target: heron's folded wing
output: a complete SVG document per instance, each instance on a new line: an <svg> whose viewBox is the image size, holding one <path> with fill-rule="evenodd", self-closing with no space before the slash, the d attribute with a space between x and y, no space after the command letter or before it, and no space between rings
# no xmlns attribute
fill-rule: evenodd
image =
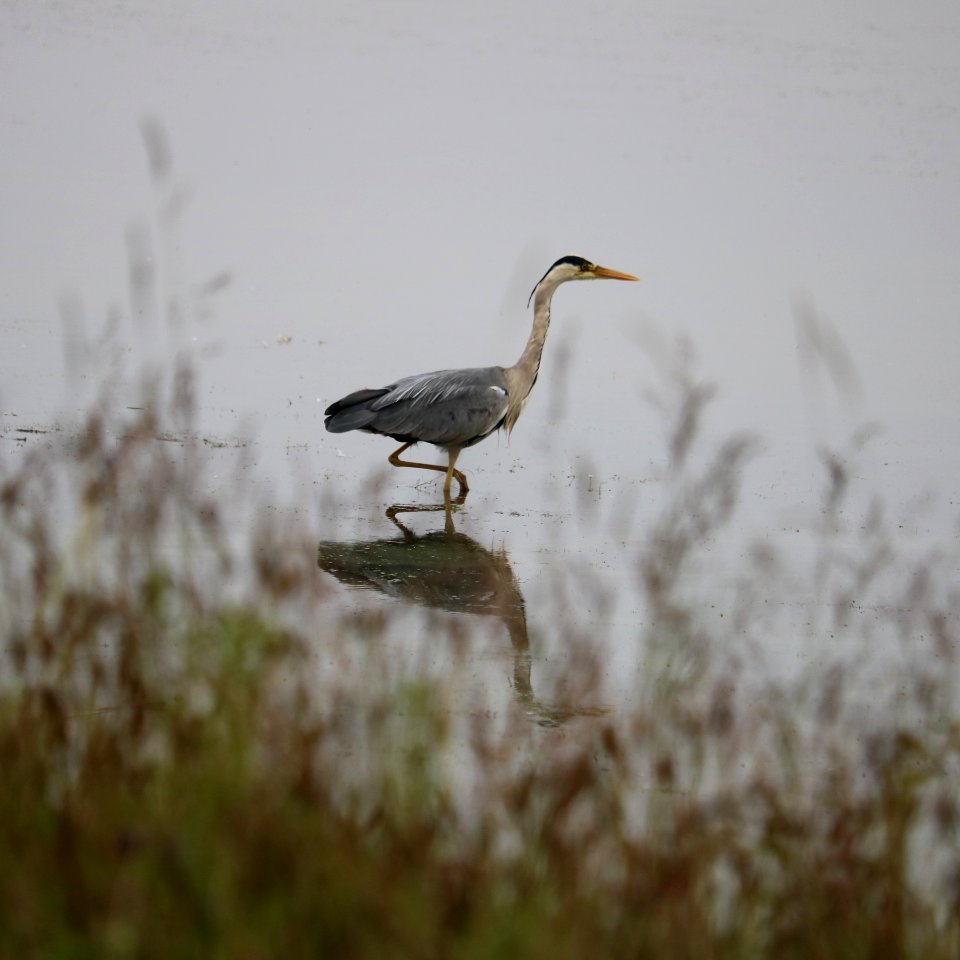
<svg viewBox="0 0 960 960"><path fill-rule="evenodd" d="M371 427L385 434L414 438L439 445L468 445L486 436L499 426L508 407L508 393L500 367L442 371L406 378L396 383L387 392L370 403L368 408L377 413Z"/></svg>

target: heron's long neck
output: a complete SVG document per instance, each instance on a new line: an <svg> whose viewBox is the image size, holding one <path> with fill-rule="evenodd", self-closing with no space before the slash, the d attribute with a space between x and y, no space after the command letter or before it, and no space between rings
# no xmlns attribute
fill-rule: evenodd
<svg viewBox="0 0 960 960"><path fill-rule="evenodd" d="M510 397L508 410L505 419L505 425L508 431L513 427L537 378L543 350L550 322L550 311L552 298L558 284L542 284L536 291L534 299L534 317L532 330L526 345L517 363L505 369L504 374L508 384Z"/></svg>
<svg viewBox="0 0 960 960"><path fill-rule="evenodd" d="M534 318L531 333L521 356L513 368L526 386L525 394L529 392L536 380L550 321L551 301L557 285L542 285L536 292L534 302Z"/></svg>

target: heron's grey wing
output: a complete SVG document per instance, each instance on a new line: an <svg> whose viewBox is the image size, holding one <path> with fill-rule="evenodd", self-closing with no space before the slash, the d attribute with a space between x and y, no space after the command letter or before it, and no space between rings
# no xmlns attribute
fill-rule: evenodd
<svg viewBox="0 0 960 960"><path fill-rule="evenodd" d="M392 436L432 443L441 446L467 446L485 437L501 424L508 405L508 392L501 367L441 371L407 378L397 382L383 394L369 401L369 409L377 415L367 428Z"/></svg>

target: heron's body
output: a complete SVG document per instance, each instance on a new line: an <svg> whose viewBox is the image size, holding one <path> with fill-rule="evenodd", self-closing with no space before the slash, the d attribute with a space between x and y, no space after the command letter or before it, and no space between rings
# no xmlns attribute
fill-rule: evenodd
<svg viewBox="0 0 960 960"><path fill-rule="evenodd" d="M388 436L405 443L428 442L444 448L472 446L502 425L509 406L509 393L504 367L489 367L438 371L404 378L383 388L360 390L334 403L327 410L327 429L337 433L357 429ZM423 409L431 410L430 422L424 422Z"/></svg>
<svg viewBox="0 0 960 960"><path fill-rule="evenodd" d="M563 257L550 268L530 295L534 302L534 326L520 359L513 366L452 369L406 377L384 387L356 391L330 405L325 412L325 429L335 433L357 430L388 436L404 444L388 458L393 465L422 467L446 472L444 491L448 498L452 478L456 476L463 496L469 488L465 476L454 468L460 451L481 441L499 428L512 430L536 381L550 319L550 307L554 290L566 280L602 278L636 280L633 276L594 265L580 257ZM425 441L448 451L448 466L407 462L398 458L410 445Z"/></svg>

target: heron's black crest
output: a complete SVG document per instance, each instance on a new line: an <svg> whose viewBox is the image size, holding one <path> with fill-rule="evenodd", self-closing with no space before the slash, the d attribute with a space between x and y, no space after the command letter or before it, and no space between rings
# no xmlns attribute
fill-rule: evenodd
<svg viewBox="0 0 960 960"><path fill-rule="evenodd" d="M553 264L547 270L534 287L528 299L528 308L537 289L546 277L558 266L562 264L569 264L582 270L593 266L586 259L575 255L567 255L559 259Z"/></svg>

